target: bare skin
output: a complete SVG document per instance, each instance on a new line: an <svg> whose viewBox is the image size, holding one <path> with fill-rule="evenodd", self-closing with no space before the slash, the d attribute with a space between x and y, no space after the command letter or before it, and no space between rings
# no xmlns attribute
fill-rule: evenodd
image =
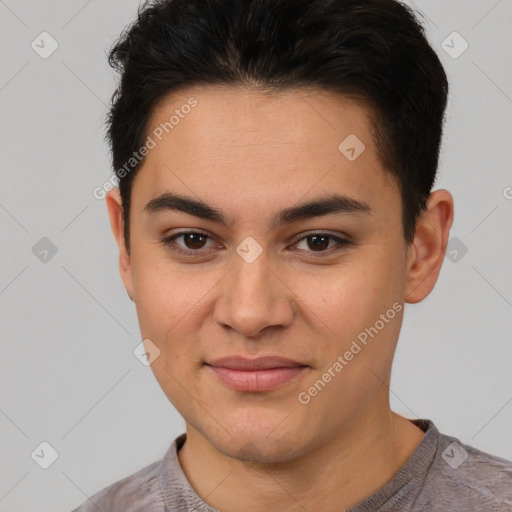
<svg viewBox="0 0 512 512"><path fill-rule="evenodd" d="M117 188L106 195L111 225L119 250L120 272L128 294L135 302L143 339L148 339L161 351L150 367L164 392L186 421L187 441L179 453L180 464L196 492L210 505L224 512L281 510L334 512L350 508L390 480L422 440L423 431L389 409L389 385L392 362L406 304L420 302L431 292L439 276L453 218L453 198L447 190L435 190L429 197L428 208L420 218L413 243L407 246L403 236L400 196L397 183L382 166L372 136L369 112L365 107L330 93L303 89L270 95L247 88L195 87L169 95L154 112L147 131L148 135L192 97L198 102L148 153L133 183L130 223L131 251L127 251L123 234L122 202ZM268 391L240 391L222 381L211 369L211 362L229 355L251 359L263 356L283 356L305 366L296 377ZM336 193L368 205L369 211L330 213L273 226L273 216L283 209L326 198ZM171 208L149 213L144 206L165 192L186 196L224 211L226 224ZM379 331L352 358L349 353L341 370L332 370L339 356L345 355L359 335L373 325ZM352 133L366 146L355 160L348 159L337 147ZM262 252L251 263L236 250L251 236ZM162 239L185 231L200 232L204 237L177 236L169 246ZM314 245L311 237L324 235L325 246ZM324 378L322 390L309 392L315 382ZM189 252L185 255L175 252L176 247Z"/></svg>

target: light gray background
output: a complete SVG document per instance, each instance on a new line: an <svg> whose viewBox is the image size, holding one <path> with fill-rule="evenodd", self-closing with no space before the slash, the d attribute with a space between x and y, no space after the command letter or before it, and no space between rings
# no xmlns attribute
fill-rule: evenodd
<svg viewBox="0 0 512 512"><path fill-rule="evenodd" d="M117 268L117 249L109 227L105 203L93 198L92 189L110 177L109 158L101 123L116 82L104 55L119 32L136 15L138 0L90 0L54 1L0 0L0 174L0 337L0 511L70 511L100 489L162 457L171 440L184 430L184 423L162 393L150 370L133 357L133 349L141 342L134 306L125 293ZM437 189L448 188L455 196L456 214L452 233L468 250L454 262L446 259L436 289L422 304L408 305L395 362L391 391L392 408L408 417L433 418L440 430L480 449L512 459L512 272L511 215L512 203L511 138L512 77L510 59L512 15L512 0L416 1L428 20L429 37L445 64L451 83L450 103ZM30 456L43 440L49 442L59 454L57 460L45 471ZM49 32L60 47L44 60L30 46L43 30ZM440 45L455 30L469 43L469 48L455 60ZM44 264L31 250L42 237L50 238L58 252ZM446 42L457 50L460 41Z"/></svg>

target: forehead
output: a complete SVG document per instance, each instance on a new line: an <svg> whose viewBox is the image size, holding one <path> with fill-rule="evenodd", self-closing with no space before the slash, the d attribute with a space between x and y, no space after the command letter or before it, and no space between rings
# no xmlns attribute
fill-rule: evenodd
<svg viewBox="0 0 512 512"><path fill-rule="evenodd" d="M145 158L133 185L140 197L147 200L167 191L199 196L210 204L225 205L227 200L239 206L261 203L263 198L269 207L274 203L295 202L337 192L368 203L396 201L397 187L390 175L381 166L373 137L371 110L362 104L333 93L303 88L271 93L245 88L208 86L190 88L168 95L156 106L146 129L146 135L153 139L154 146Z"/></svg>
<svg viewBox="0 0 512 512"><path fill-rule="evenodd" d="M146 131L150 133L163 128L162 136L175 146L174 150L194 148L194 152L188 151L188 155L198 159L213 158L208 149L214 147L221 152L214 157L235 161L238 154L247 152L256 145L262 146L255 153L278 147L288 157L295 155L297 159L307 156L318 159L318 152L328 152L338 157L338 144L349 135L357 135L367 148L371 149L374 145L369 107L339 95L318 89L296 88L278 92L262 91L245 87L210 86L202 87L197 86L165 96L155 107ZM198 104L193 108L186 108L193 100Z"/></svg>

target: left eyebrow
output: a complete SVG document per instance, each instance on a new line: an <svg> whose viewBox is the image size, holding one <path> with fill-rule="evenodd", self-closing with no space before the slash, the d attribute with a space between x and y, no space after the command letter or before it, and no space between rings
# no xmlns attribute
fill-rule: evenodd
<svg viewBox="0 0 512 512"><path fill-rule="evenodd" d="M271 224L273 228L298 221L334 214L347 214L372 215L372 210L368 203L341 195L335 194L327 197L320 198L281 210L271 218ZM149 201L144 207L144 211L150 214L156 214L168 210L180 211L196 217L219 223L228 226L228 217L223 210L191 197L167 192Z"/></svg>

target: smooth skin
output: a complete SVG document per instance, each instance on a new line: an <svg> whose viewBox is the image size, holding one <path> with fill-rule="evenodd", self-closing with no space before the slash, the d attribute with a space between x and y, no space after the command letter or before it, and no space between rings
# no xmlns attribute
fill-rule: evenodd
<svg viewBox="0 0 512 512"><path fill-rule="evenodd" d="M365 106L326 91L299 89L269 95L248 87L196 86L168 95L153 112L147 135L193 97L198 105L151 149L133 182L130 225L131 253L127 252L123 235L122 204L118 189L109 190L106 200L113 233L118 244L120 272L128 294L135 303L143 340L150 339L162 353L150 366L164 393L186 421L187 441L179 453L180 465L199 496L222 512L265 512L269 510L337 512L353 506L389 481L423 439L423 431L389 409L389 386L392 361L402 322L404 307L306 406L298 401L298 394L308 390L349 347L358 334L374 324L393 304L418 303L428 296L438 279L453 219L453 198L447 190L436 190L429 196L428 207L419 220L413 244L405 245L401 215L401 199L396 181L381 165L373 137L369 111ZM239 392L227 386L205 366L205 362L233 354L249 358L272 355L290 358L309 367L297 378L271 391L259 393ZM270 221L280 210L329 196L335 192L370 205L370 213L339 213L304 219L273 227ZM143 208L149 201L166 192L188 196L223 211L227 225L172 209L151 214ZM352 162L337 147L352 133L365 144L365 150ZM253 238L264 251L250 264L235 251L248 236ZM170 246L162 243L164 237L196 229L206 237L178 236ZM310 237L325 234L352 242L348 246L328 237L319 248ZM177 254L176 247L192 254Z"/></svg>

